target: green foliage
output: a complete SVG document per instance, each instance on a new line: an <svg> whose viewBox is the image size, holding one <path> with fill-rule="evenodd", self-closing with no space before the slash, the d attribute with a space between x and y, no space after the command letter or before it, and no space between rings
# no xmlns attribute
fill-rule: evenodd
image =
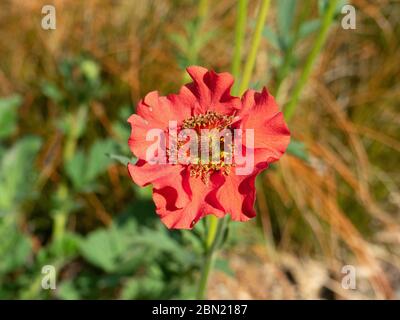
<svg viewBox="0 0 400 320"><path fill-rule="evenodd" d="M295 16L296 10L296 0L282 0L278 2L278 8L277 21L278 25L279 35L280 42L282 47L285 48L289 46L291 32L291 28L293 24Z"/></svg>
<svg viewBox="0 0 400 320"><path fill-rule="evenodd" d="M188 264L194 257L180 246L180 244L168 234L165 228L160 226L158 229L143 228L139 229L136 222L132 220L127 223L119 224L114 224L107 229L100 229L94 232L86 239L81 243L81 252L84 258L89 262L107 272L114 273L128 273L128 274L139 267L158 259L162 259L162 255L166 255L170 258L165 263L165 267L176 268L177 264L184 266Z"/></svg>
<svg viewBox="0 0 400 320"><path fill-rule="evenodd" d="M295 139L291 139L287 149L287 153L299 158L305 161L309 161L309 155L307 151L306 147L304 143L296 140Z"/></svg>
<svg viewBox="0 0 400 320"><path fill-rule="evenodd" d="M131 260L125 255L129 248L132 234L130 233L135 230L130 228L118 230L117 226L112 225L109 229L101 229L94 232L88 236L88 238L83 241L80 246L83 257L89 262L107 272L114 272L125 269ZM133 224L129 226L134 226Z"/></svg>
<svg viewBox="0 0 400 320"><path fill-rule="evenodd" d="M12 284L8 291L8 277L26 268L32 258L32 243L30 237L19 229L17 222L21 212L24 201L32 199L34 194L35 180L37 173L34 167L34 162L41 145L41 139L31 136L26 136L18 141L9 148L0 150L0 258L0 297L4 297L15 290ZM14 102L3 105L6 110L11 113L4 112L1 116L6 115L8 126L3 132L7 132L3 139L14 131L16 119L16 108L19 104L19 98L8 100ZM20 283L16 283L17 288Z"/></svg>
<svg viewBox="0 0 400 320"><path fill-rule="evenodd" d="M19 232L12 218L0 218L0 254L1 258L0 267L0 280L1 276L7 273L18 270L26 264L31 253L32 247L29 238L23 234ZM8 253L12 252L12 254Z"/></svg>
<svg viewBox="0 0 400 320"><path fill-rule="evenodd" d="M217 259L215 263L215 268L223 272L227 275L231 277L234 277L235 275L234 271L230 268L229 263L226 259L220 259L222 258L218 259Z"/></svg>
<svg viewBox="0 0 400 320"><path fill-rule="evenodd" d="M100 66L93 60L84 56L78 56L80 57L65 59L59 65L59 72L60 80L56 81L44 80L41 85L42 93L48 98L59 105L67 107L86 104L92 100L102 97L106 91L106 87L102 85L100 74Z"/></svg>
<svg viewBox="0 0 400 320"><path fill-rule="evenodd" d="M81 150L77 151L73 157L66 163L66 173L72 182L75 189L79 191L87 191L95 189L95 181L98 176L103 173L106 168L112 163L112 159L107 155L113 154L116 149L116 145L115 141L108 139L100 140L96 142L91 146L89 151L86 153Z"/></svg>
<svg viewBox="0 0 400 320"><path fill-rule="evenodd" d="M69 280L68 280L66 281L65 281L59 286L58 291L58 297L65 300L79 300L81 297L81 295L79 291L75 288L73 283Z"/></svg>
<svg viewBox="0 0 400 320"><path fill-rule="evenodd" d="M124 299L146 298L155 297L160 297L164 294L162 293L167 289L167 285L163 278L163 273L160 267L156 265L150 265L149 269L146 272L146 276L138 278L131 278L125 282L123 288L121 292L121 298Z"/></svg>
<svg viewBox="0 0 400 320"><path fill-rule="evenodd" d="M119 162L126 166L128 162L135 162L127 145L130 129L126 121L133 108L127 106L120 109L118 117L111 125L117 137L82 143L88 130L89 112L88 103L93 99L99 99L102 89L100 68L92 59L78 58L65 60L58 66L61 77L58 81L43 80L40 92L62 111L55 124L64 135L62 170L63 177L55 190L45 200L52 227L41 246L34 249L33 241L28 232L22 231L18 222L20 212L24 204L32 199L36 192L38 172L35 167L35 160L41 145L41 139L33 136L20 137L9 147L9 140L17 131L17 112L22 99L17 95L0 100L0 112L1 134L4 144L0 143L0 256L0 297L29 299L44 298L55 298L70 299L104 297L128 299L137 298L172 298L194 296L193 275L200 267L199 257L204 245L200 239L200 234L204 233L201 225L193 232L171 232L161 225L154 212L154 206L151 202L152 186L141 188L133 187L137 201L108 227L95 229L84 236L69 230L68 222L73 213L82 208L77 194L97 192L101 177L111 164ZM43 265L53 265L57 272L57 292L46 291L41 288L42 270ZM65 269L72 269L75 262L85 269L73 278L64 277L61 272Z"/></svg>
<svg viewBox="0 0 400 320"><path fill-rule="evenodd" d="M322 16L324 14L328 7L329 3L330 0L318 0L318 8L319 14ZM337 15L340 14L341 10L342 7L348 3L350 2L346 0L339 0L336 6L335 14Z"/></svg>
<svg viewBox="0 0 400 320"><path fill-rule="evenodd" d="M5 214L16 209L15 204L20 203L21 200L32 197L32 189L36 173L33 167L34 159L40 147L41 143L40 139L36 137L25 137L16 143L7 151L3 155L0 160L0 215Z"/></svg>
<svg viewBox="0 0 400 320"><path fill-rule="evenodd" d="M131 218L126 221L113 223L109 228L96 230L81 242L80 249L83 258L89 263L117 279L117 284L122 287L121 299L160 297L179 294L180 287L179 282L185 276L192 277L189 271L199 267L198 255L188 249L190 244L180 236L176 237L159 224L156 228L141 227ZM76 285L68 284L66 295L73 296L71 288Z"/></svg>
<svg viewBox="0 0 400 320"><path fill-rule="evenodd" d="M314 19L305 22L301 24L299 31L299 34L300 38L305 38L307 37L318 30L321 26L321 23L319 19Z"/></svg>
<svg viewBox="0 0 400 320"><path fill-rule="evenodd" d="M265 26L262 33L265 38L266 38L270 45L272 45L275 49L279 49L280 48L280 44L278 35L277 34L271 27L267 26Z"/></svg>
<svg viewBox="0 0 400 320"><path fill-rule="evenodd" d="M0 139L9 137L11 135L15 132L17 128L17 123L16 125L18 107L21 105L22 101L21 97L18 95L14 95L9 97L0 99Z"/></svg>
<svg viewBox="0 0 400 320"><path fill-rule="evenodd" d="M81 105L76 112L72 113L67 113L60 122L60 126L64 133L69 137L76 140L80 138L84 133L86 129L88 114L88 109L86 105Z"/></svg>
<svg viewBox="0 0 400 320"><path fill-rule="evenodd" d="M277 26L275 30L268 26L264 26L263 35L268 41L274 50L268 53L272 66L275 70L276 82L276 90L278 91L281 84L286 77L302 63L303 57L299 56L296 50L299 43L314 35L314 33L320 29L321 25L321 17L325 9L324 1L319 1L319 6L321 13L319 17L313 19L307 20L311 12L311 5L300 6L298 1L294 0L284 0L277 3L278 14L277 15Z"/></svg>
<svg viewBox="0 0 400 320"><path fill-rule="evenodd" d="M201 29L203 24L200 19L196 19L188 22L184 25L185 27L185 34L174 33L170 34L170 41L176 45L177 51L177 59L179 66L183 69L191 65L198 64L199 62L199 53L204 46L213 38L216 36L216 32L211 31L205 32L203 31L199 32Z"/></svg>
<svg viewBox="0 0 400 320"><path fill-rule="evenodd" d="M108 153L112 153L115 149L115 141L108 139L104 140L96 141L91 147L88 155L87 156L87 165L85 177L86 181L91 181L95 180L97 176L101 173L108 167L111 162L107 156Z"/></svg>
<svg viewBox="0 0 400 320"><path fill-rule="evenodd" d="M59 263L63 264L79 256L80 250L80 244L82 240L81 236L75 233L69 232L65 232L61 238L53 240L48 246L44 247L37 253L36 260L36 264L41 266L54 263Z"/></svg>
<svg viewBox="0 0 400 320"><path fill-rule="evenodd" d="M115 154L108 154L108 156L112 159L117 161L125 166L129 165L127 164L130 163L134 163L136 162L134 157L129 157L121 155Z"/></svg>

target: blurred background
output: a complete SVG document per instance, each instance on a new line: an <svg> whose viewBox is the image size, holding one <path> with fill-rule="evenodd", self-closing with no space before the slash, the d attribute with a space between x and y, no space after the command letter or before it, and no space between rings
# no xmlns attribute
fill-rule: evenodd
<svg viewBox="0 0 400 320"><path fill-rule="evenodd" d="M193 298L201 264L203 223L199 223L193 231L169 231L158 220L151 198L151 188L137 188L127 174L126 163L132 160L127 142L130 132L127 120L141 97L153 89L165 94L177 91L187 80L183 73L186 66L196 64L222 72L232 69L238 6L236 1L150 0L81 1L63 0L44 1L3 0L0 6L0 299L112 299ZM400 2L393 0L355 0L350 2L356 9L356 29L343 30L340 22L343 16L339 6L324 47L312 66L312 71L289 125L293 139L287 153L257 180L257 217L248 223L231 223L226 242L216 261L207 296L212 299L400 299L400 111L399 107L400 89ZM267 86L282 107L287 103L321 27L326 0L282 1L272 0L251 79L251 88ZM242 56L247 54L260 4L258 0L249 0ZM56 8L56 30L42 30L42 5L51 4ZM57 273L57 290L44 290L41 285L44 265L53 265ZM357 288L347 291L342 285L345 265L355 266Z"/></svg>

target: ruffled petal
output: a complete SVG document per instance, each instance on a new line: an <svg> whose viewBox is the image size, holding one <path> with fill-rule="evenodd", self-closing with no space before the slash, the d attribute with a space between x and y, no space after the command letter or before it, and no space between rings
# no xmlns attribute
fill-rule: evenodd
<svg viewBox="0 0 400 320"><path fill-rule="evenodd" d="M259 116L261 112L264 119L268 119L280 111L276 103L274 98L268 91L264 86L261 92L250 89L246 91L243 95L241 100L242 106L237 115L242 118L247 115L257 113Z"/></svg>
<svg viewBox="0 0 400 320"><path fill-rule="evenodd" d="M186 205L190 199L184 188L184 174L185 168L179 165L162 164L152 165L140 159L135 165L128 164L128 171L133 181L141 187L152 184L154 189L158 189L161 190L167 188L166 190L169 191L165 206L171 208L175 207L180 208Z"/></svg>
<svg viewBox="0 0 400 320"><path fill-rule="evenodd" d="M156 204L156 210L162 221L169 229L192 229L195 224L202 218L209 214L213 214L221 218L225 213L218 203L216 208L211 204L215 203L213 200L213 196L222 181L218 179L217 175L212 176L208 185L204 184L199 178L190 177L187 172L186 178L187 176L186 192L189 191L190 201L187 202L186 205L180 208L171 206L168 206L168 197L174 197L167 188L154 190L153 197L154 201Z"/></svg>
<svg viewBox="0 0 400 320"><path fill-rule="evenodd" d="M146 159L146 152L151 145L157 141L146 141L146 134L152 129L159 129L166 133L170 124L170 121L176 121L178 125L185 119L189 118L192 113L192 107L197 101L194 95L185 87L182 88L178 94L171 94L166 97L160 97L156 91L151 92L145 96L145 98L139 102L137 109L138 114L134 114L127 120L131 125L131 134L128 143L133 153L140 159ZM168 139L167 134L164 139Z"/></svg>
<svg viewBox="0 0 400 320"><path fill-rule="evenodd" d="M193 82L186 85L186 86L194 95L199 100L194 111L195 114L203 114L209 111L214 111L221 114L230 115L240 109L240 99L236 97L231 96L230 91L234 81L234 79L232 75L228 73L217 73L198 66L192 66L187 68L187 71L193 80Z"/></svg>
<svg viewBox="0 0 400 320"><path fill-rule="evenodd" d="M149 127L154 128L167 129L170 120L177 121L178 123L191 116L191 104L187 103L189 101L195 101L186 90L181 90L180 94L170 95L167 97L159 96L158 92L154 91L147 94L144 99L140 101L137 107L137 114L149 123Z"/></svg>
<svg viewBox="0 0 400 320"><path fill-rule="evenodd" d="M129 139L128 144L132 152L137 158L142 159L146 159L146 152L150 146L155 142L153 141L147 141L146 136L151 128L146 120L139 116L133 113L128 120L131 125L131 134Z"/></svg>
<svg viewBox="0 0 400 320"><path fill-rule="evenodd" d="M231 173L231 174L225 177L225 181L216 193L216 197L222 207L224 208L225 212L229 213L233 221L246 221L252 218L256 215L254 208L255 196L255 180L258 170L252 174L247 176L239 176Z"/></svg>
<svg viewBox="0 0 400 320"><path fill-rule="evenodd" d="M290 141L290 132L284 120L283 114L279 110L273 97L264 88L262 92L258 93L252 90L246 92L242 100L243 108L240 112L239 116L241 119L240 127L242 130L251 129L255 130L254 131L255 164L264 161L270 163L279 159L285 151ZM245 138L244 145L246 145Z"/></svg>

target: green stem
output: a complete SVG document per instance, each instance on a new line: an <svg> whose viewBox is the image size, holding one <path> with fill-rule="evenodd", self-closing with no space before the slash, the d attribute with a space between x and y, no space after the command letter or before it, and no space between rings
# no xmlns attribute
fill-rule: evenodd
<svg viewBox="0 0 400 320"><path fill-rule="evenodd" d="M200 0L198 7L198 17L200 20L204 19L207 14L209 5L208 0Z"/></svg>
<svg viewBox="0 0 400 320"><path fill-rule="evenodd" d="M243 77L239 89L239 95L243 94L248 87L250 82L252 72L254 67L257 54L262 34L262 32L270 5L270 0L262 0L261 7L257 19L255 30L253 36L249 53L244 69L243 73Z"/></svg>
<svg viewBox="0 0 400 320"><path fill-rule="evenodd" d="M286 120L289 121L293 115L296 108L301 93L311 73L312 68L314 63L320 52L326 40L328 34L329 28L332 23L337 5L338 0L331 0L325 13L323 19L322 26L317 36L316 40L312 49L306 61L305 66L295 87L291 96L290 100L285 108L284 113Z"/></svg>
<svg viewBox="0 0 400 320"><path fill-rule="evenodd" d="M284 80L288 74L292 65L294 56L294 50L298 41L300 38L300 30L301 24L307 16L309 16L311 7L308 0L304 4L299 16L294 27L295 33L293 39L285 52L284 57L284 62L282 66L279 70L277 75L277 79L275 89L275 99L279 101L278 99L281 86Z"/></svg>
<svg viewBox="0 0 400 320"><path fill-rule="evenodd" d="M215 256L217 249L221 243L224 235L227 221L227 217L219 219L212 215L208 216L209 222L207 237L206 242L206 252L204 262L202 268L200 280L196 297L198 300L204 300L207 287L209 275L212 268L214 264Z"/></svg>
<svg viewBox="0 0 400 320"><path fill-rule="evenodd" d="M210 272L213 266L216 252L222 242L228 222L227 217L218 220L215 216L208 216L209 222L206 241L206 252L197 293L196 298L199 299L204 299ZM257 19L255 30L253 36L249 53L244 69L243 76L239 89L240 90L234 89L234 94L241 94L248 88L261 38L263 28L270 4L270 0L263 0L261 6ZM239 0L238 7L238 15L235 38L235 49L232 68L232 72L237 80L240 73L241 49L245 33L247 6L247 0Z"/></svg>
<svg viewBox="0 0 400 320"><path fill-rule="evenodd" d="M206 247L208 251L212 246L215 239L218 227L218 220L215 216L211 215L210 215L208 219L209 219L208 232L207 231Z"/></svg>
<svg viewBox="0 0 400 320"><path fill-rule="evenodd" d="M194 22L194 27L191 31L188 36L191 44L188 50L187 55L187 60L188 66L192 65L196 65L198 62L199 52L201 48L198 45L197 38L198 38L205 21L207 17L209 5L209 0L200 0L197 10L197 16ZM190 77L185 70L183 73L183 81L186 82L190 81Z"/></svg>
<svg viewBox="0 0 400 320"><path fill-rule="evenodd" d="M66 137L66 142L63 154L64 158L64 162L68 162L74 156L77 144L79 138L81 127L86 120L87 114L86 109L87 111L87 106L82 105L76 112L72 114L67 116L67 118L69 128Z"/></svg>
<svg viewBox="0 0 400 320"><path fill-rule="evenodd" d="M235 44L233 57L232 68L232 73L235 79L235 84L233 89L233 93L236 94L238 89L239 79L241 63L241 52L244 40L246 26L247 14L247 10L248 0L239 0L237 6L237 17L235 31Z"/></svg>

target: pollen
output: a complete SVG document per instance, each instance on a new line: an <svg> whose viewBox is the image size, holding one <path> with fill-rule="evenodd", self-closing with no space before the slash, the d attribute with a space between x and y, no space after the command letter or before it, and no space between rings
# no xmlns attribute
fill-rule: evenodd
<svg viewBox="0 0 400 320"><path fill-rule="evenodd" d="M231 125L235 115L222 115L212 111L208 111L207 113L199 115L193 116L183 121L182 125L182 129L193 129L198 133L199 142L201 139L202 129L209 129L206 141L207 145L200 143L198 152L199 155L203 155L202 148L208 147L209 152L207 160L203 156L193 159L190 164L190 176L193 177L200 178L206 185L209 183L211 175L215 172L219 172L224 175L229 175L233 166L232 160L234 151L234 146L232 142L232 130ZM231 139L227 139L229 135Z"/></svg>
<svg viewBox="0 0 400 320"><path fill-rule="evenodd" d="M222 130L223 129L228 128L233 121L235 115L226 116L228 115L221 115L213 111L207 111L207 113L193 116L183 121L182 128L201 129L205 128Z"/></svg>

